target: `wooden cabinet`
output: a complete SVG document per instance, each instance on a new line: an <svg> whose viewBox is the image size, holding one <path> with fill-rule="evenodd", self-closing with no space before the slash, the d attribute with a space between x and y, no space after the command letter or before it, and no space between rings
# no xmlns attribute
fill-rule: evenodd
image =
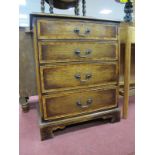
<svg viewBox="0 0 155 155"><path fill-rule="evenodd" d="M101 119L109 118L112 122L116 122L120 120L120 110L118 106L119 86L119 42L118 40L119 34L118 30L119 22L113 21L107 21L85 17L63 16L44 14L31 14L31 22L33 25L35 58L36 66L37 85L39 97L40 121L40 131L42 140L51 137L55 129L63 128L68 125L94 119L103 118Z"/></svg>

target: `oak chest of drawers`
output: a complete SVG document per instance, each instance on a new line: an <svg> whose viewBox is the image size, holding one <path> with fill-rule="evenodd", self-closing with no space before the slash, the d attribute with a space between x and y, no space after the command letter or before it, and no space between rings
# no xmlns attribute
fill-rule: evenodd
<svg viewBox="0 0 155 155"><path fill-rule="evenodd" d="M118 37L119 35L118 30L119 22L101 20L83 17L53 15L45 14L31 14L31 24L33 28L33 32L35 55L36 64L37 82L39 98L40 128L41 136L42 140L53 136L53 131L57 129L61 129L68 125L100 118L105 119L109 118L113 122L120 121L120 111L118 106L119 72L119 50Z"/></svg>

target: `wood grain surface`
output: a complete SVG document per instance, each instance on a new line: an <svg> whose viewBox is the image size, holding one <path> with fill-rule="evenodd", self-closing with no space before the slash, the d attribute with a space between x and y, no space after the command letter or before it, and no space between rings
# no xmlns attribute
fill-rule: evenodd
<svg viewBox="0 0 155 155"><path fill-rule="evenodd" d="M38 43L39 49L39 59L40 63L44 63L63 62L80 61L97 60L105 60L107 61L118 60L118 47L116 42L103 42L83 41L52 41L43 41Z"/></svg>
<svg viewBox="0 0 155 155"><path fill-rule="evenodd" d="M117 40L117 26L113 24L103 24L103 22L95 22L72 20L55 19L49 20L41 20L41 19L37 21L38 33L38 38L41 39L91 39L110 40ZM75 30L78 30L78 32L75 32Z"/></svg>
<svg viewBox="0 0 155 155"><path fill-rule="evenodd" d="M117 89L115 88L111 89L107 89L99 88L101 89L97 89L91 90L91 89L83 91L82 90L77 92L76 91L72 92L55 94L54 95L52 94L47 96L43 96L44 116L44 117L47 121L48 119L53 120L58 118L71 117L75 116L80 114L80 115L88 113L106 109L114 107L118 106L117 105L117 97L116 99L117 93Z"/></svg>
<svg viewBox="0 0 155 155"><path fill-rule="evenodd" d="M115 84L117 83L118 71L118 66L117 62L105 63L100 63L102 62L98 63L78 63L68 64L62 65L64 64L58 65L42 66L40 67L41 79L42 91L43 93L48 92L62 90L60 91L64 90L75 89L85 87L92 85L99 85L112 83ZM76 76L80 76L79 78Z"/></svg>

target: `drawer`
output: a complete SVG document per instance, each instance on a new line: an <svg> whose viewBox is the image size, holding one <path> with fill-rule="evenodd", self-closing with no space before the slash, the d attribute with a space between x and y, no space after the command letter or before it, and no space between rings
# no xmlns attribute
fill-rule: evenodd
<svg viewBox="0 0 155 155"><path fill-rule="evenodd" d="M72 117L75 116L89 113L101 110L112 108L117 106L117 100L118 90L115 88L106 89L100 88L101 89L83 90L77 92L63 93L48 95L42 97L43 103L44 120L51 120L68 117Z"/></svg>
<svg viewBox="0 0 155 155"><path fill-rule="evenodd" d="M74 89L90 86L96 85L115 84L117 83L118 73L118 66L117 62L110 63L106 62L104 63L94 63L90 64L84 63L76 63L61 65L41 66L40 68L41 78L42 93L53 91L60 91Z"/></svg>
<svg viewBox="0 0 155 155"><path fill-rule="evenodd" d="M117 60L118 58L118 50L117 43L113 43L97 42L74 42L51 42L45 41L47 42L40 42L38 43L39 47L39 59L40 63L44 63L61 62L77 61L94 60Z"/></svg>
<svg viewBox="0 0 155 155"><path fill-rule="evenodd" d="M117 25L112 23L97 22L74 20L53 19L51 21L50 19L46 20L41 19L37 21L37 27L38 39L90 39L111 40L117 40Z"/></svg>

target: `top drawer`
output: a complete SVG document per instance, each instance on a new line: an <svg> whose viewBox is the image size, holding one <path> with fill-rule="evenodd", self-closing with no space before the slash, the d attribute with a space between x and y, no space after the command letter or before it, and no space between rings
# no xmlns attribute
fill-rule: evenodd
<svg viewBox="0 0 155 155"><path fill-rule="evenodd" d="M112 23L94 22L89 21L71 20L56 19L48 20L39 19L37 22L37 27L38 39L85 39L112 40L117 40L117 25L116 25Z"/></svg>

